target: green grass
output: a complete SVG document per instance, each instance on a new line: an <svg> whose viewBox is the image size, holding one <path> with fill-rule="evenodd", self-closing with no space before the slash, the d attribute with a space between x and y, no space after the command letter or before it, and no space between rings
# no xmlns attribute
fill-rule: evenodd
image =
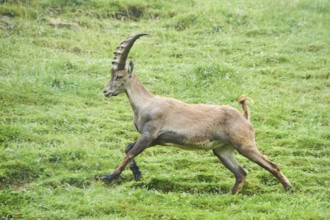
<svg viewBox="0 0 330 220"><path fill-rule="evenodd" d="M328 0L270 1L253 0L243 1L164 1L142 0L126 1L66 0L0 0L0 202L0 219L329 219L330 215L330 158L330 131L329 127L330 91L330 4ZM247 182L240 194L234 197L229 193L234 180L232 174L218 162L211 152L187 151L166 147L148 149L136 159L143 174L141 182L135 182L129 170L125 170L120 179L108 186L96 180L98 176L109 173L119 164L124 155L124 147L139 137L132 123L132 113L127 98L123 95L106 100L101 93L109 78L113 50L126 36L144 32L150 35L137 41L130 54L135 63L135 70L141 80L154 94L176 98L191 103L227 104L239 108L235 98L243 94L253 97L255 104L250 107L259 149L278 165L294 185L295 193L285 193L279 183L266 171L239 155L236 157L249 173Z"/></svg>

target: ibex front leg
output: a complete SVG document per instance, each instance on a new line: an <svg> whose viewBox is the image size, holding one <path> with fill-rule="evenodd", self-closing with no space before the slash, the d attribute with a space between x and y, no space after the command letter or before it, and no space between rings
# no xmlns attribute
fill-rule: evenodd
<svg viewBox="0 0 330 220"><path fill-rule="evenodd" d="M142 174L140 170L139 171L139 167L134 159L130 163L129 167L133 174L134 178L136 181L140 180ZM128 144L125 150L125 152L127 155L132 148L133 148L136 143L135 141L134 143L132 143Z"/></svg>
<svg viewBox="0 0 330 220"><path fill-rule="evenodd" d="M149 137L152 137L148 134L144 134L140 136L140 137L132 148L133 149L129 150L126 156L122 162L119 166L119 167L114 170L112 174L106 175L101 178L103 180L110 183L113 180L118 178L126 166L131 162L133 162L135 157L137 156L146 148L152 143L152 138ZM134 175L134 171L132 169L133 173ZM138 169L137 165L135 168L137 167Z"/></svg>

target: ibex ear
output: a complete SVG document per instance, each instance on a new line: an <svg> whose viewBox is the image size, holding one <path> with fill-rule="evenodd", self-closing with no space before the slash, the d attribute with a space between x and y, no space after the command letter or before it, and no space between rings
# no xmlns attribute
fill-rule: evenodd
<svg viewBox="0 0 330 220"><path fill-rule="evenodd" d="M132 60L130 60L128 68L128 73L129 77L131 77L133 72L134 66L134 64Z"/></svg>

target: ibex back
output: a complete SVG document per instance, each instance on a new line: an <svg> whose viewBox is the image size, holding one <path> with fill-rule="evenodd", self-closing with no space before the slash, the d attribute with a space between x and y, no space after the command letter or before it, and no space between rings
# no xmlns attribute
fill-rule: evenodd
<svg viewBox="0 0 330 220"><path fill-rule="evenodd" d="M247 174L234 157L233 150L237 150L239 153L267 170L276 177L283 186L286 191L292 187L288 179L284 176L276 165L264 157L259 151L256 146L253 128L249 120L249 112L245 102L247 98L242 97L239 101L244 111L244 114L233 108L225 105L187 104L178 100L156 96L152 95L144 86L133 72L133 63L131 60L127 66L126 61L129 52L135 41L140 37L147 34L138 34L124 40L116 49L112 68L111 69L111 79L103 90L105 97L115 96L122 93L126 93L134 113L134 124L138 132L141 134L135 143L129 144L126 148L126 156L118 168L113 171L113 173L102 177L104 181L110 182L119 177L128 163L136 181L141 178L141 173L137 164L133 159L147 148L156 145L171 145L187 149L202 149L211 150L228 169L234 174L236 181L232 189L233 195L240 191L244 183Z"/></svg>

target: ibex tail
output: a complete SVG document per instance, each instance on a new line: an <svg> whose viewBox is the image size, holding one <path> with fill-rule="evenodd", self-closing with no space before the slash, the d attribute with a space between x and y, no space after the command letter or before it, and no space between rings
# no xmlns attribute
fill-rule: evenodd
<svg viewBox="0 0 330 220"><path fill-rule="evenodd" d="M241 106L243 110L243 115L249 122L250 120L250 113L248 108L247 101L251 101L249 102L253 103L253 100L250 98L245 96L241 96L238 98L238 102Z"/></svg>

